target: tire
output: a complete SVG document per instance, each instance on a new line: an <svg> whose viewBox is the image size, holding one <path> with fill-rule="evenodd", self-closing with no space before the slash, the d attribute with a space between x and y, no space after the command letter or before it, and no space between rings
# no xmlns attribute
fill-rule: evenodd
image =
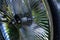
<svg viewBox="0 0 60 40"><path fill-rule="evenodd" d="M59 7L60 3L59 5L60 1L58 0L48 0L51 10L53 18L53 22L54 26L53 29L54 27L54 40L60 40L60 12L59 14L60 8Z"/></svg>
<svg viewBox="0 0 60 40"><path fill-rule="evenodd" d="M25 19L24 20L21 20L22 22L21 23L22 24L21 27L19 26L18 29L14 26L15 24L14 25L11 23L11 24L9 22L1 22L2 26L1 26L2 28L1 28L1 31L5 40L19 40L20 37L21 36L21 39L20 40L25 40L26 39L26 40L53 40L53 21L52 21L52 15L51 15L51 12L48 3L46 0L27 0L22 2L22 0L18 0L17 2L16 0L13 0L13 2L10 3L10 1L6 0L7 1L7 6L6 7L9 7L9 10L8 11L10 11L11 14L11 11L15 12L13 14L14 16L13 17L16 18L16 15L18 15L20 17L21 16L21 19L24 17L30 18L31 20L25 21ZM16 6L16 4L21 3L20 6L19 5ZM12 17L12 15L9 14L8 12L7 14L9 14L10 17ZM30 27L22 27L26 25ZM32 27L32 30L30 26L32 26L33 25L34 27ZM22 13L25 13L21 15L20 12ZM33 35L33 37L28 35ZM6 24L3 26L3 24ZM27 36L24 38L24 36ZM3 28L5 27L6 29ZM7 12L7 10L5 10ZM24 15L24 16L22 16L22 15ZM36 26L34 24L36 24ZM39 31L37 31L39 29ZM3 32L2 30L4 30ZM12 4L14 4L12 5ZM14 7L12 8L12 7ZM27 13L27 12L29 12ZM31 12L33 12L31 13ZM11 20L13 20L11 19ZM41 30L43 30L41 31ZM16 33L14 34L14 33ZM19 34L19 33L21 33ZM26 33L28 33L26 34ZM31 34L31 33L33 33ZM8 34L6 35L6 34ZM10 36L8 37L8 36ZM25 3L25 4L24 4ZM16 19L15 19L16 20ZM3 27L2 27L3 26ZM27 29L28 29L28 30ZM26 30L27 30L27 31ZM5 35L5 36L4 35ZM42 35L42 36L41 36ZM34 38L33 38L34 37Z"/></svg>

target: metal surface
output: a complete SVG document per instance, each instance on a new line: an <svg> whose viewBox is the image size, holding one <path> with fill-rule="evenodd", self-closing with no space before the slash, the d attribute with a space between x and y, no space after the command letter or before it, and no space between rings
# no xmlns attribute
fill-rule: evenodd
<svg viewBox="0 0 60 40"><path fill-rule="evenodd" d="M52 36L52 31L50 30L54 30L50 28L53 28L51 23L52 23L50 11L51 10L46 7L47 6L46 2L48 1L40 0L6 0L7 4L7 6L5 5L8 10L4 10L6 11L6 15L9 15L5 17L7 18L8 16L8 22L1 22L1 29L3 36L5 40L52 40L51 37L52 39L51 34ZM48 5L48 7L49 7L49 6ZM4 12L3 11L3 13L4 13Z"/></svg>

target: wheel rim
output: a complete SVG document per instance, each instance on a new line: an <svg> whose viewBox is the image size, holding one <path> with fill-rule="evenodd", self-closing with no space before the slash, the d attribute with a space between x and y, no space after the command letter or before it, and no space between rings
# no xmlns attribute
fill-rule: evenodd
<svg viewBox="0 0 60 40"><path fill-rule="evenodd" d="M36 33L34 35L36 35L34 36L35 38L34 39L30 39L30 40L40 40L41 39L41 40L52 40L53 38L52 39L53 31L52 30L53 30L53 25L52 25L52 17L51 17L51 13L50 12L49 6L47 7L48 3L46 3L47 1L41 0L40 2L39 0L30 0L30 1L28 0L27 1L24 1L26 4L25 6L29 7L30 8L29 10L32 11L32 18L34 22L40 26L40 28L42 28L43 29L42 31L43 31L43 33L41 33L42 36L40 37L40 35L39 35L40 33ZM16 10L14 11L14 9L11 9L11 7L10 6L12 6L11 5L7 7L10 7L9 9L10 9L10 12L11 10L15 12ZM27 5L27 1L29 1ZM20 10L22 10L21 8ZM37 28L36 30L38 30ZM12 33L11 35L13 35ZM10 15L10 14L7 14ZM10 28L7 28L10 29ZM15 6L13 5L13 6ZM10 34L9 35L10 36ZM27 37L29 39L29 38ZM9 5L9 4L8 5ZM24 10L24 9L23 9ZM21 11L20 11L21 12ZM16 12L17 13L17 12ZM14 14L15 15L15 14ZM13 30L12 30L13 31ZM41 30L40 30L41 31ZM43 30L44 30L44 31ZM37 31L36 31L37 32ZM8 33L8 32L7 32ZM23 32L24 33L24 32ZM14 36L13 36L14 37ZM21 40L22 40L22 39Z"/></svg>

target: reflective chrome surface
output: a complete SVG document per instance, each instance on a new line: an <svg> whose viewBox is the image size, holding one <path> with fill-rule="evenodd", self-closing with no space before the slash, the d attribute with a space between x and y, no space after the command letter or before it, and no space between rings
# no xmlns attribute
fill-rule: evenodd
<svg viewBox="0 0 60 40"><path fill-rule="evenodd" d="M14 26L9 24L5 22L2 22L0 26L3 36L5 39L6 40L18 40L19 38L19 33L15 27L14 29Z"/></svg>
<svg viewBox="0 0 60 40"><path fill-rule="evenodd" d="M51 27L50 24L50 19L48 18L50 18L48 10L49 11L48 9L47 11L46 4L44 2L44 0L6 0L7 5L6 3L7 6L5 7L9 10L5 10L7 15L9 16L5 17L8 19L8 22L1 22L1 28L3 36L5 39L6 40L50 40L50 35L51 37L50 33L51 35L50 30L51 30L50 27ZM11 23L10 24L10 22L11 22ZM49 17L48 17L48 16L49 16Z"/></svg>

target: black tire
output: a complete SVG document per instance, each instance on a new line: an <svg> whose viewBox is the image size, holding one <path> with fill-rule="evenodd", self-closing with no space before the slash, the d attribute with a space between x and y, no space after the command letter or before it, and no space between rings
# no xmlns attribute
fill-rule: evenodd
<svg viewBox="0 0 60 40"><path fill-rule="evenodd" d="M52 13L53 19L54 28L53 26L54 30L54 40L60 40L60 11L59 13L60 9L59 6L60 8L60 3L59 5L60 1L60 0L48 0L50 7Z"/></svg>

